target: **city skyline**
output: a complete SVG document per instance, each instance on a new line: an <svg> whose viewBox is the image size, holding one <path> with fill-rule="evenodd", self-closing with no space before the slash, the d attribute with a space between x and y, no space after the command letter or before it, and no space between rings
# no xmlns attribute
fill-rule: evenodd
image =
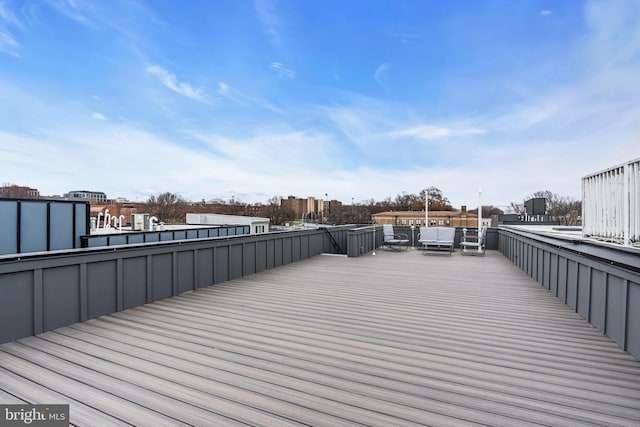
<svg viewBox="0 0 640 427"><path fill-rule="evenodd" d="M192 200L233 197L247 203L264 202L272 196L325 197L347 203L417 192L432 185L440 189L454 207L476 204L478 188L483 188L483 201L502 207L542 189L580 199L581 177L640 156L640 80L640 6L639 2L539 1L503 2L280 2L267 0L200 3L133 1L96 2L49 0L0 2L0 180L38 188L43 195L83 187L136 201L167 190Z"/></svg>

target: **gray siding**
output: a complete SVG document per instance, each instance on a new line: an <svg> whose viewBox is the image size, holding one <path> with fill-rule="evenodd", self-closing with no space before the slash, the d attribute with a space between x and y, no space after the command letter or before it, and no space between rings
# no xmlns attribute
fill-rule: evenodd
<svg viewBox="0 0 640 427"><path fill-rule="evenodd" d="M638 359L640 359L640 281L640 255L626 252L618 253L616 249L600 248L596 249L547 237L538 237L531 233L520 232L512 230L500 230L500 251L515 264L566 304Z"/></svg>
<svg viewBox="0 0 640 427"><path fill-rule="evenodd" d="M28 256L6 256L0 258L0 342L4 342L155 301L211 285L302 260L333 249L324 230L304 230L300 231L238 236L123 246L109 249L89 248L51 254L40 254ZM334 239L346 243L347 227L331 229ZM41 207L32 207L32 213L25 216L27 222L41 220ZM233 227L233 233L244 231Z"/></svg>

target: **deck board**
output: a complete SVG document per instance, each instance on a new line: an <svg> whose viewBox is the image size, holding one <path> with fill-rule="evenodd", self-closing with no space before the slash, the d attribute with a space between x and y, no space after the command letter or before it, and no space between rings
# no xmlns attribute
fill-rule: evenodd
<svg viewBox="0 0 640 427"><path fill-rule="evenodd" d="M397 425L640 425L640 363L499 254L489 250L486 257L435 257L409 251L354 258L321 256L282 267L9 343L0 346L0 402L70 403L73 424L93 425L103 416L104 424L169 425Z"/></svg>

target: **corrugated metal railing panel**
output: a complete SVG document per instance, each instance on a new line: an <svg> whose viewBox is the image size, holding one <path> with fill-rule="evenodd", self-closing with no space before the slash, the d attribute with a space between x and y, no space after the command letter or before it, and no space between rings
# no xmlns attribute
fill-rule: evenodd
<svg viewBox="0 0 640 427"><path fill-rule="evenodd" d="M261 271L333 251L333 247L324 230L311 229L307 230L249 235L137 244L104 248L90 248L25 255L0 256L0 343L34 335L52 329L147 303ZM330 228L333 239L347 247L347 232L352 226Z"/></svg>
<svg viewBox="0 0 640 427"><path fill-rule="evenodd" d="M640 159L638 159L583 178L582 182L583 202L583 236L629 246L640 246Z"/></svg>
<svg viewBox="0 0 640 427"><path fill-rule="evenodd" d="M499 249L504 256L566 304L640 361L640 272L615 266L600 260L596 260L578 252L564 249L559 245L551 244L514 231L499 230Z"/></svg>

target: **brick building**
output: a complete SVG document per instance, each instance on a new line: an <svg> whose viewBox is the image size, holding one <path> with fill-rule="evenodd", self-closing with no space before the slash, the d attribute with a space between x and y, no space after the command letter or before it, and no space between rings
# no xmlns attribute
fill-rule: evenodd
<svg viewBox="0 0 640 427"><path fill-rule="evenodd" d="M428 211L429 226L440 226L459 227L476 228L478 223L477 210L471 211L467 211L466 206L462 206L460 210L446 211ZM372 215L376 224L388 224L404 226L414 226L419 227L425 225L425 211L388 211Z"/></svg>

